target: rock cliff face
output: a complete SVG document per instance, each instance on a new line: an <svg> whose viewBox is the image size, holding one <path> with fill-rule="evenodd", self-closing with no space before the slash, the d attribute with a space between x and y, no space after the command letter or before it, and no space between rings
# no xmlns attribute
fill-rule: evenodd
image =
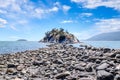
<svg viewBox="0 0 120 80"><path fill-rule="evenodd" d="M61 29L52 29L52 30L45 33L45 37L41 40L40 41L40 42L44 42L57 43L78 43L79 41L74 35L66 31L65 33L64 29L60 28Z"/></svg>

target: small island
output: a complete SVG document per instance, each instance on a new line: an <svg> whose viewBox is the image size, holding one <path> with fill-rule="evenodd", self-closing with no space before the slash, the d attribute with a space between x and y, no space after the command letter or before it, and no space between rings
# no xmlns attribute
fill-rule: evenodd
<svg viewBox="0 0 120 80"><path fill-rule="evenodd" d="M44 42L55 43L79 43L79 40L72 34L67 31L63 31L65 30L61 28L59 29L54 28L53 30L52 28L52 30L45 33L45 37L41 40L40 41L40 42Z"/></svg>
<svg viewBox="0 0 120 80"><path fill-rule="evenodd" d="M19 41L28 41L25 39L18 39L20 40L16 40Z"/></svg>

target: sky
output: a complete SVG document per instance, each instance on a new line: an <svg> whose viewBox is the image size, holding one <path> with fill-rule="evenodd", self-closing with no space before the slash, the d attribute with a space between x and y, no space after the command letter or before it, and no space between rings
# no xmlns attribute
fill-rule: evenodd
<svg viewBox="0 0 120 80"><path fill-rule="evenodd" d="M80 40L84 40L89 38L95 35L102 33L118 31L120 31L120 0L0 0L0 41L14 41L18 39L26 39L30 41L38 41L44 37L45 36L45 32L49 31L54 28L62 28L73 34Z"/></svg>

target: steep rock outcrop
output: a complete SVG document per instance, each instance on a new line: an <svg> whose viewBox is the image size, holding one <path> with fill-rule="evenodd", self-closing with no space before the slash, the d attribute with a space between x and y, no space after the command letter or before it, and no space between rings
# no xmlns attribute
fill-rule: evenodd
<svg viewBox="0 0 120 80"><path fill-rule="evenodd" d="M78 43L79 41L74 35L66 31L63 31L65 30L61 28L59 29L52 29L52 30L45 33L45 37L41 40L40 41L40 42L44 42L57 43Z"/></svg>

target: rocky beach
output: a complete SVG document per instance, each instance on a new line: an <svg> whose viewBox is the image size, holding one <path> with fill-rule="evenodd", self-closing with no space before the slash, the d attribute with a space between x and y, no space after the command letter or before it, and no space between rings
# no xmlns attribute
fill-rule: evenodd
<svg viewBox="0 0 120 80"><path fill-rule="evenodd" d="M14 54L1 54L0 57L0 80L120 80L120 52L119 48L118 50L106 48L96 48L96 47L80 45L80 47L74 47L73 45L59 44L52 44L45 48L40 48L39 50L35 50L20 52L18 52Z"/></svg>

